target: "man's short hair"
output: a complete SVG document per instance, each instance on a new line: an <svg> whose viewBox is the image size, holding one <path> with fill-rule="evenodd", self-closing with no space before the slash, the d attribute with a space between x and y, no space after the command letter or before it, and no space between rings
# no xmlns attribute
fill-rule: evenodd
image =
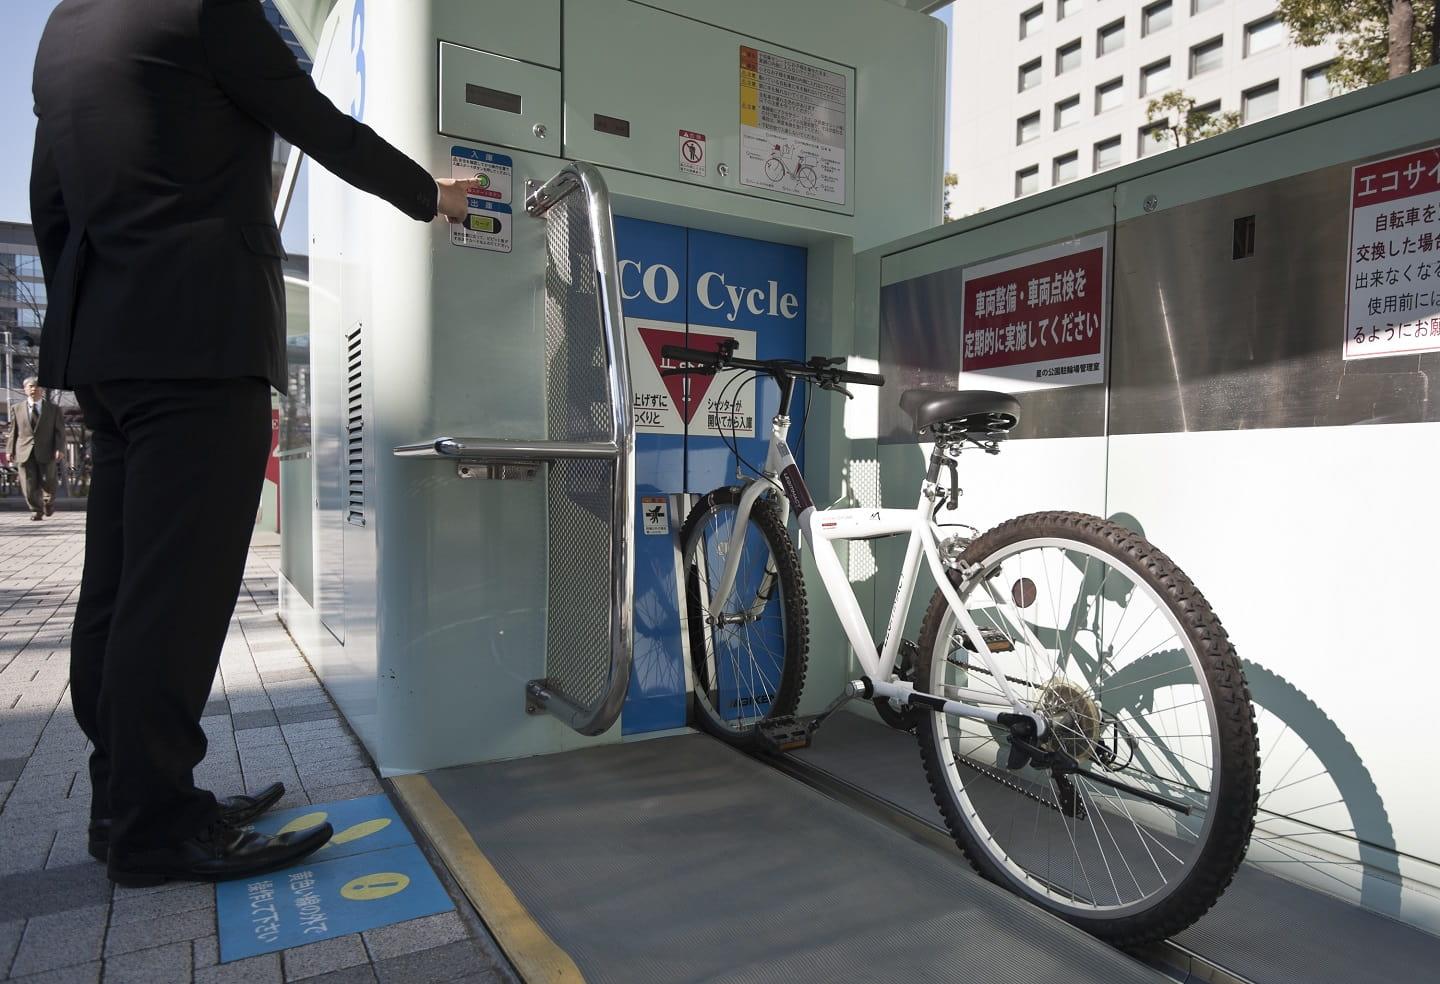
<svg viewBox="0 0 1440 984"><path fill-rule="evenodd" d="M39 381L38 376L28 376L23 381L23 386L39 385Z"/></svg>

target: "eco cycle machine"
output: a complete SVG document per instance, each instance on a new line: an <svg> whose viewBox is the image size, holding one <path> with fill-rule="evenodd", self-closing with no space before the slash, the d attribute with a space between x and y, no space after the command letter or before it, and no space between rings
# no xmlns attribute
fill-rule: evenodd
<svg viewBox="0 0 1440 984"><path fill-rule="evenodd" d="M1000 458L963 462L976 475L970 513L998 518L1041 503L1111 516L1126 509L1123 489L1148 489L1139 465L1109 480L1112 455L1172 454L1106 430L1107 420L1142 419L1157 406L1195 420L1199 403L1154 396L1163 374L1137 378L1128 359L1139 326L1163 325L1177 347L1196 329L1145 291L1165 273L1136 262L1183 238L1156 223L1209 215L1203 191L1185 191L1195 213L1168 212L1165 188L1230 190L1405 151L1398 118L1435 113L1434 83L1407 79L938 229L945 43L939 22L887 0L653 0L540 0L516 6L470 0L280 0L327 96L433 170L471 179L470 215L458 226L422 225L309 167L308 338L295 338L290 432L300 446L282 460L282 616L354 730L472 898L523 976L535 979L714 980L754 967L779 980L895 977L1054 980L1157 980L1158 972L974 878L939 825L910 737L854 704L778 771L685 728L696 680L680 620L679 530L693 499L761 460L777 393L768 381L668 374L665 347L712 348L728 338L750 359L849 356L849 368L885 374L886 390L795 401L792 445L816 501L875 507L911 484L922 455L894 419L901 389L955 383L1021 390L1022 425ZM1270 868L1245 867L1211 916L1147 958L1170 967L1241 966L1247 979L1388 980L1433 952L1425 838L1389 828L1400 799L1367 798L1354 750L1277 695L1269 736L1300 772L1271 769ZM1050 305L1073 307L1063 368L1031 387L1007 286L1035 305L1042 270ZM855 673L833 614L813 596L803 713L820 711ZM872 626L884 618L894 545L852 543L840 559ZM1314 824L1293 786L1318 748L1351 818ZM1207 553L1144 494L1147 530L1181 560ZM1261 256L1269 226L1262 207L1222 200L1211 216L1228 231L1235 207L1256 218ZM1271 622L1222 597L1216 609L1258 637ZM521 903L518 923L486 906L496 892ZM1196 579L1223 594L1233 563ZM1139 206L1159 187L1159 215ZM1380 946L1346 947L1356 931ZM721 680L722 704L744 701Z"/></svg>

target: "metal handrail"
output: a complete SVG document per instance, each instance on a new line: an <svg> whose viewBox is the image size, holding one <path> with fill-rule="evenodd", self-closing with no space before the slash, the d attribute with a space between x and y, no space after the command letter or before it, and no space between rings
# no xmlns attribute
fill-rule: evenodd
<svg viewBox="0 0 1440 984"><path fill-rule="evenodd" d="M610 661L601 694L592 706L582 706L553 688L545 678L526 683L527 704L558 717L580 734L597 735L609 729L619 717L628 686L633 646L633 590L635 506L633 402L620 293L614 230L608 190L596 167L574 161L526 197L526 212L538 219L572 193L584 195L596 274L596 293L603 336L610 407L610 435L595 441L441 437L393 448L394 455L475 463L554 462L566 459L610 460L614 465L610 555L612 575Z"/></svg>
<svg viewBox="0 0 1440 984"><path fill-rule="evenodd" d="M557 203L577 190L584 195L591 237L611 399L611 438L607 452L614 457L613 498L611 521L611 657L607 684L594 707L581 707L550 688L544 679L527 683L528 699L564 720L580 734L597 735L609 729L619 717L628 687L633 646L633 590L635 502L633 401L624 326L613 222L608 190L596 167L572 161L550 180L526 196L526 211L538 219ZM573 454L582 446L568 442L548 442L557 451L564 444Z"/></svg>

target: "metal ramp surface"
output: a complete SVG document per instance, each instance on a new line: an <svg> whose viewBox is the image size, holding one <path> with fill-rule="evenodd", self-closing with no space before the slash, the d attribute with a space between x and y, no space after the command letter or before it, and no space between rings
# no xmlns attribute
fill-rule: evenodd
<svg viewBox="0 0 1440 984"><path fill-rule="evenodd" d="M603 746L529 759L450 768L399 781L396 786L478 907L523 975L539 978L609 982L824 982L869 980L1097 984L1165 981L1158 972L976 877L955 851L938 851L708 737L692 734ZM537 944L550 955L522 952Z"/></svg>
<svg viewBox="0 0 1440 984"><path fill-rule="evenodd" d="M1240 978L1262 984L1387 984L1434 979L1440 964L1440 937L1268 873L1244 864L1224 896L1206 916L1172 942ZM919 760L914 738L861 715L843 712L835 714L816 735L813 746L792 756L804 769L815 770L863 794L877 799L947 836Z"/></svg>

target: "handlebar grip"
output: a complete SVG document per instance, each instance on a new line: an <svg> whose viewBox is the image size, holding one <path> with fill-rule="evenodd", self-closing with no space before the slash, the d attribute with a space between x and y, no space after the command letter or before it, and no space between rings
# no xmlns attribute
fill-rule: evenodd
<svg viewBox="0 0 1440 984"><path fill-rule="evenodd" d="M718 353L712 351L698 350L680 346L667 345L662 347L661 352L662 358L709 366L717 366L720 360Z"/></svg>
<svg viewBox="0 0 1440 984"><path fill-rule="evenodd" d="M853 382L859 384L881 387L885 385L885 378L878 374L857 372L847 370L837 373L837 379L842 382Z"/></svg>

